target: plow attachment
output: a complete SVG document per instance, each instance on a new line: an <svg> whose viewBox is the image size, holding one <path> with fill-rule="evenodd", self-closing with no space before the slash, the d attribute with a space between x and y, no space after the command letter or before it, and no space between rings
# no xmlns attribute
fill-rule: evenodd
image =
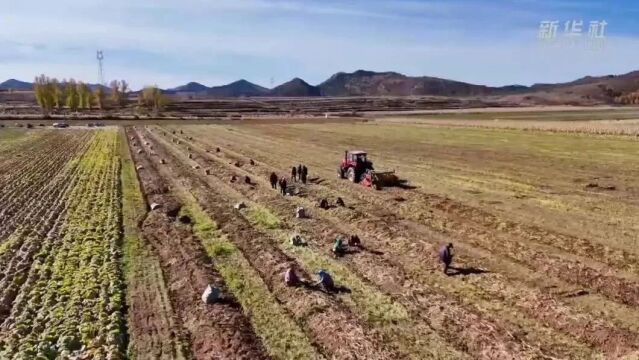
<svg viewBox="0 0 639 360"><path fill-rule="evenodd" d="M398 184L399 180L394 171L368 171L364 176L361 182L362 185L368 187L372 187L376 189L380 189L386 186L394 186Z"/></svg>

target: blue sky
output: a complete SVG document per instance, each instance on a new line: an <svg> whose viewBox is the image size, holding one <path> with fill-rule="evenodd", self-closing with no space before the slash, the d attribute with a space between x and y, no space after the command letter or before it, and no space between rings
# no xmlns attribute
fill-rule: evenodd
<svg viewBox="0 0 639 360"><path fill-rule="evenodd" d="M223 84L242 78L268 87L300 76L315 85L336 72L357 70L396 71L410 75L427 75L489 85L523 84L568 81L587 75L615 74L639 69L639 1L515 0L476 1L466 0L421 1L417 0L325 0L321 1L281 0L5 0L0 17L0 79L14 78L29 80L41 73L60 78L72 78L93 82L97 81L96 49L103 49L105 54L105 78L127 79L135 88L151 84L170 87L196 80L208 86ZM537 39L540 23L545 20L559 20L558 41L562 39L565 21L583 20L582 39L586 35L589 21L606 20L604 49L595 51L578 44L556 43L553 47Z"/></svg>

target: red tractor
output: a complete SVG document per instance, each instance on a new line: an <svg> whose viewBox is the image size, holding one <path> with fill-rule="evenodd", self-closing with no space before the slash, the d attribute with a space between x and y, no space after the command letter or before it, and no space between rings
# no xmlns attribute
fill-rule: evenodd
<svg viewBox="0 0 639 360"><path fill-rule="evenodd" d="M366 152L362 151L345 151L344 159L342 161L338 169L338 174L342 179L346 178L352 182L361 184L366 187L372 187L375 189L381 189L382 186L391 186L396 184L398 180L393 171L375 171L372 162L368 161Z"/></svg>

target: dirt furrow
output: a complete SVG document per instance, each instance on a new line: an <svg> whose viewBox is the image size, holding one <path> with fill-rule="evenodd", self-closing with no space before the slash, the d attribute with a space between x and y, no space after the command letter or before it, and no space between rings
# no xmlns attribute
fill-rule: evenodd
<svg viewBox="0 0 639 360"><path fill-rule="evenodd" d="M142 224L143 236L153 249L160 261L172 304L189 335L193 355L200 359L264 359L268 357L261 343L254 333L248 320L241 311L237 303L228 293L221 277L215 270L198 239L194 237L190 230L177 224L174 218L179 210L179 203L169 190L168 186L150 161L144 159L148 154L135 151L133 155L135 161L143 166L138 172L148 204L157 203L162 204L162 210L151 211ZM204 304L199 297L209 283L219 288L226 294L226 302L210 305Z"/></svg>
<svg viewBox="0 0 639 360"><path fill-rule="evenodd" d="M127 321L129 340L128 354L135 359L184 360L190 351L188 338L171 305L159 261L141 235L139 226L147 214L147 205L144 200L130 150L128 138L122 128L120 132L121 182L122 194L123 250L125 261L129 263L125 268L125 275L127 283L127 296L128 312Z"/></svg>

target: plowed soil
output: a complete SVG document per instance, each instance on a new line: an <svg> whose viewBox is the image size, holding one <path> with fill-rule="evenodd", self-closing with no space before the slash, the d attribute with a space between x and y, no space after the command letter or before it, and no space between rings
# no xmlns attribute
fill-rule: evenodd
<svg viewBox="0 0 639 360"><path fill-rule="evenodd" d="M195 238L189 227L181 226L177 219L180 203L172 194L168 185L160 176L152 163L145 158L146 152L133 152L134 159L138 164L138 172L148 204L162 204L159 209L150 211L141 225L143 236L159 259L167 286L171 303L188 339L193 356L199 359L264 359L268 358L259 340L253 331L250 323L235 300L226 289L224 283L206 254L199 239ZM224 302L212 305L203 304L200 296L209 283L218 288L225 294Z"/></svg>
<svg viewBox="0 0 639 360"><path fill-rule="evenodd" d="M613 131L601 135L563 126L499 126L483 122L395 119L328 121L289 118L272 121L255 120L202 125L144 125L88 130L0 129L0 297L0 358L276 359L632 359L639 351L639 146L633 132ZM337 177L336 170L346 150L365 150L377 170L394 169L402 182L376 191ZM359 236L362 247L350 246L342 257L330 251L337 237ZM446 275L437 255L440 247L454 243L454 261ZM319 270L329 271L338 288L328 291L316 283ZM307 165L310 179L306 184L291 179L291 167ZM288 195L271 188L269 174L288 179ZM206 305L201 295L210 284L220 290L220 300ZM293 266L304 285L286 286L283 273ZM291 242L292 235L300 235L305 243L299 247ZM295 216L301 206L307 216ZM317 205L327 199L327 210Z"/></svg>
<svg viewBox="0 0 639 360"><path fill-rule="evenodd" d="M408 309L410 316L437 333L450 347L474 357L495 358L588 358L598 356L615 357L634 352L639 348L639 302L638 254L628 239L638 236L639 230L630 219L637 206L631 169L625 166L639 155L624 137L579 136L477 129L433 128L443 138L433 138L425 125L327 124L296 124L255 126L207 126L146 128L146 133L173 170L179 164L181 177L202 179L215 195L199 198L206 208L212 202L241 200L264 207L282 221L282 231L302 233L314 253L328 253L333 239L340 234L359 234L366 248L339 260L361 278ZM374 191L335 178L335 170L342 148L361 147L375 154L378 163L396 168L400 176L411 180L403 185ZM304 162L311 170L309 185L294 183L298 196L282 197L266 182L271 171L288 178L291 167ZM580 191L566 173L554 178L546 173L572 167L589 178L606 178L618 184L614 193ZM574 157L572 164L562 154L567 151L565 141L606 148L610 152L619 151L618 159L601 164L604 155ZM443 276L436 255L439 246L452 241L456 248L456 276ZM318 209L314 206L324 197L333 203L339 195L347 203L345 208ZM294 208L304 206L311 217L303 222L294 219ZM532 153L528 148L556 146L556 153ZM519 144L494 145L493 139L518 139ZM420 150L432 152L426 164L405 159L421 159ZM593 201L599 201L600 214L588 210ZM620 225L612 228L608 214L615 214ZM520 148L510 155L500 151L499 146L515 149ZM242 183L244 176L250 176L253 186ZM428 140L420 141L416 134L421 134ZM238 182L228 182L235 175Z"/></svg>

